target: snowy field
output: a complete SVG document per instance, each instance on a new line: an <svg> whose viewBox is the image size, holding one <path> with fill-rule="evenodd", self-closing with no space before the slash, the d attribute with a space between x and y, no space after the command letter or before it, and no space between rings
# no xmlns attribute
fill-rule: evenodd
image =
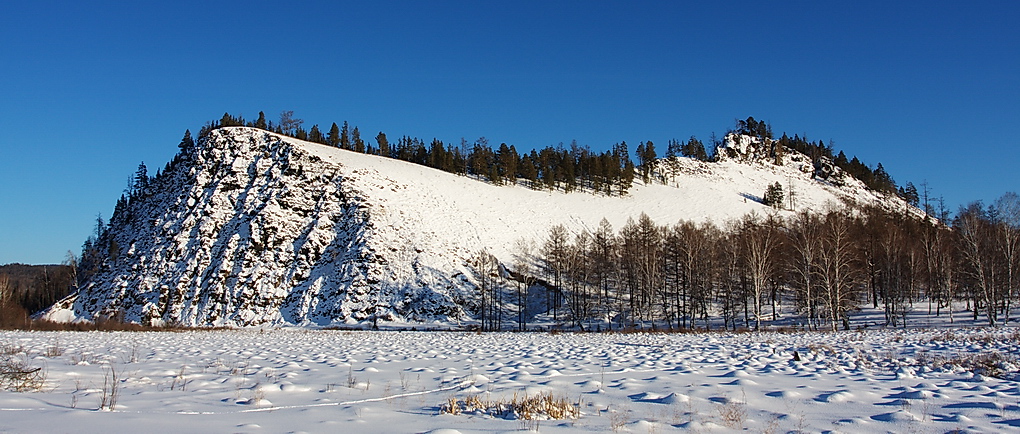
<svg viewBox="0 0 1020 434"><path fill-rule="evenodd" d="M0 432L408 432L483 433L534 430L551 433L584 431L655 432L685 431L708 432L1000 432L1020 429L1020 392L1014 363L993 361L995 353L1010 359L1020 353L1020 328L879 330L864 332L813 333L593 334L327 331L315 330L144 332L0 332L0 348L11 358L42 369L47 375L40 391L0 393ZM524 420L504 412L509 402L526 397L549 396L580 411L576 418L558 420ZM454 400L461 414L443 413ZM464 408L467 400L488 410Z"/></svg>

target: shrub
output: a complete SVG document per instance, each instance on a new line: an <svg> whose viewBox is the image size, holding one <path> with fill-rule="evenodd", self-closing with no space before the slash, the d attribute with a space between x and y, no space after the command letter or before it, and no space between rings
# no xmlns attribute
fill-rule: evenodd
<svg viewBox="0 0 1020 434"><path fill-rule="evenodd" d="M5 346L0 349L0 389L21 392L41 389L45 383L46 374L45 370L41 367L32 366L27 357L24 353L19 351L19 347Z"/></svg>
<svg viewBox="0 0 1020 434"><path fill-rule="evenodd" d="M510 401L491 401L483 398L479 395L470 396L463 400L451 397L440 407L440 413L458 415L466 412L487 414L496 417L507 419L532 420L561 419L575 419L580 416L579 403L572 402L565 397L559 397L549 392L533 396L514 394Z"/></svg>

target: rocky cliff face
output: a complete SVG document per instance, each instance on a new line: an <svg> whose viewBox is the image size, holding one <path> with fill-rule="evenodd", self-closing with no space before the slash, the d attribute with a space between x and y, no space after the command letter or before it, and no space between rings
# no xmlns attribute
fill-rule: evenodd
<svg viewBox="0 0 1020 434"><path fill-rule="evenodd" d="M327 162L304 147L267 132L246 128L227 128L213 131L183 163L178 164L130 205L127 213L108 236L114 249L103 268L76 294L49 311L51 317L69 316L91 320L112 316L148 324L174 323L197 325L323 324L364 320L370 317L449 320L464 316L462 292L470 288L452 274L433 274L429 285L418 285L388 267L389 258L377 252L372 242L375 230L364 194L351 178L352 170L341 163Z"/></svg>

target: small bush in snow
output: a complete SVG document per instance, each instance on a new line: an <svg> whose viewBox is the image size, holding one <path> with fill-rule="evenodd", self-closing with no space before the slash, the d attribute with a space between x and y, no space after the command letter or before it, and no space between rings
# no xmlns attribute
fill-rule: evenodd
<svg viewBox="0 0 1020 434"><path fill-rule="evenodd" d="M440 407L440 413L458 415L464 413L481 413L505 419L532 420L563 419L577 419L580 415L579 404L571 401L565 397L558 397L551 393L541 393L535 396L519 395L515 393L509 401L492 401L483 398L479 395L470 396L462 400L452 397Z"/></svg>
<svg viewBox="0 0 1020 434"><path fill-rule="evenodd" d="M0 354L0 389L21 392L36 390L40 390L45 383L46 373L41 367L31 366L26 355L22 354Z"/></svg>

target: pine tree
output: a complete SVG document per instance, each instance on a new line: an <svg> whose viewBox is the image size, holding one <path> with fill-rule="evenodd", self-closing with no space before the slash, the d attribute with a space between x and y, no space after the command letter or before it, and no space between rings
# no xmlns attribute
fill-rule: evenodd
<svg viewBox="0 0 1020 434"><path fill-rule="evenodd" d="M338 125L334 122L331 127L328 133L326 141L328 145L335 147L339 147L340 141L340 131Z"/></svg>
<svg viewBox="0 0 1020 434"><path fill-rule="evenodd" d="M376 135L376 140L379 152L379 155L386 157L391 157L391 153L386 135L381 131Z"/></svg>
<svg viewBox="0 0 1020 434"><path fill-rule="evenodd" d="M888 193L895 192L895 183L890 175L885 170L882 164L879 162L873 173L873 182L872 189Z"/></svg>
<svg viewBox="0 0 1020 434"><path fill-rule="evenodd" d="M308 134L308 140L312 142L321 143L325 143L325 139L320 130L317 124L313 126Z"/></svg>
<svg viewBox="0 0 1020 434"><path fill-rule="evenodd" d="M365 153L365 141L361 138L359 129L356 125L351 132L352 147L355 152Z"/></svg>
<svg viewBox="0 0 1020 434"><path fill-rule="evenodd" d="M777 208L782 208L783 206L784 195L781 183L778 181L768 187L763 197L763 204Z"/></svg>
<svg viewBox="0 0 1020 434"><path fill-rule="evenodd" d="M521 159L520 170L521 177L527 180L531 189L538 189L538 171L530 155L526 155Z"/></svg>
<svg viewBox="0 0 1020 434"><path fill-rule="evenodd" d="M665 158L670 159L681 155L682 143L675 139L670 139L668 142Z"/></svg>
<svg viewBox="0 0 1020 434"><path fill-rule="evenodd" d="M648 141L640 143L637 148L638 164L642 177L642 181L647 185L650 181L650 174L656 158L656 153L653 142Z"/></svg>
<svg viewBox="0 0 1020 434"><path fill-rule="evenodd" d="M681 146L681 154L686 157L694 158L700 161L707 161L708 159L707 153L702 142L692 135L686 143Z"/></svg>
<svg viewBox="0 0 1020 434"><path fill-rule="evenodd" d="M187 129L179 145L178 146L182 154L187 155L192 153L195 147L195 143L191 136L190 129Z"/></svg>
<svg viewBox="0 0 1020 434"><path fill-rule="evenodd" d="M149 178L147 174L147 168L143 161L139 165L134 178L134 185L133 192L137 195L143 195L149 184Z"/></svg>
<svg viewBox="0 0 1020 434"><path fill-rule="evenodd" d="M505 143L501 143L496 155L496 162L500 178L512 185L516 183L517 167L519 157L515 149Z"/></svg>
<svg viewBox="0 0 1020 434"><path fill-rule="evenodd" d="M914 206L918 206L919 200L919 195L918 191L916 187L912 182L908 182L905 188L902 189L901 196L907 203Z"/></svg>
<svg viewBox="0 0 1020 434"><path fill-rule="evenodd" d="M339 143L341 149L350 150L351 148L351 144L349 130L348 122L345 120L341 129L340 138L340 145Z"/></svg>
<svg viewBox="0 0 1020 434"><path fill-rule="evenodd" d="M268 125L265 116L264 112L260 111L259 114L258 119L254 122L253 127L265 130L268 129Z"/></svg>

